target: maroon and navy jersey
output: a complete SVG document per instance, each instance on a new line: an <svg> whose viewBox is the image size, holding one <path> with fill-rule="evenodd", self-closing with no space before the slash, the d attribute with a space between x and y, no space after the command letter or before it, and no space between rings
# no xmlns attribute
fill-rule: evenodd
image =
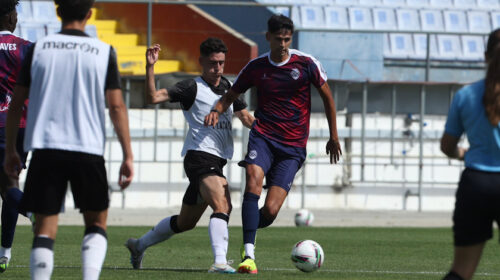
<svg viewBox="0 0 500 280"><path fill-rule="evenodd" d="M309 131L309 124L311 108L311 85L319 88L326 82L327 78L326 74L318 60L309 55L293 49L289 49L289 60L278 64L270 60L270 53L266 53L251 61L242 69L232 87L235 92L242 93L253 86L257 88L257 107L255 113L256 122L253 128L259 133L275 141L296 147L306 147Z"/></svg>
<svg viewBox="0 0 500 280"><path fill-rule="evenodd" d="M22 62L28 50L32 43L16 36L7 31L0 31L0 128L5 127L7 113L11 101L14 88L16 84L16 81L22 65ZM19 127L24 128L26 125L26 116L27 100L23 108L23 112Z"/></svg>

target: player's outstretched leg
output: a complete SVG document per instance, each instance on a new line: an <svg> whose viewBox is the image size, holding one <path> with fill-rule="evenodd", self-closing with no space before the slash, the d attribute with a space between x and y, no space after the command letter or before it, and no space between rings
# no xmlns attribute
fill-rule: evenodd
<svg viewBox="0 0 500 280"><path fill-rule="evenodd" d="M256 274L258 271L254 259L255 259L254 248L256 232L259 224L259 214L258 203L260 196L250 192L245 192L242 207L243 240L244 246L245 255L238 267L238 273L245 273Z"/></svg>
<svg viewBox="0 0 500 280"><path fill-rule="evenodd" d="M208 227L214 258L214 263L207 272L212 273L227 273L231 274L236 273L236 270L229 265L226 258L228 246L229 235L228 230L228 226L229 216L224 213L213 213L210 218L209 225L209 229Z"/></svg>
<svg viewBox="0 0 500 280"><path fill-rule="evenodd" d="M130 261L134 269L140 269L142 266L142 262L144 255L145 250L149 247L166 240L175 234L181 232L177 225L177 215L173 215L175 216L168 217L159 222L159 223L148 232L138 239L132 238L128 239L125 245L131 253Z"/></svg>
<svg viewBox="0 0 500 280"><path fill-rule="evenodd" d="M19 212L18 207L23 193L17 188L14 187L7 190L2 204L1 223L1 237L0 260L0 272L4 272L8 267L11 257L11 249L14 237Z"/></svg>

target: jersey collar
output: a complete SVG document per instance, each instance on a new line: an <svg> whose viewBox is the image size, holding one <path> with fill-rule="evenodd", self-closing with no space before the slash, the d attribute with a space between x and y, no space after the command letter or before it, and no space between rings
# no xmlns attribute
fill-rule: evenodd
<svg viewBox="0 0 500 280"><path fill-rule="evenodd" d="M292 49L289 49L289 58L288 56L287 60L283 61L284 62L277 63L272 60L270 56L270 52L268 52L268 55L267 55L269 63L275 66L279 67L284 65L288 63L292 55Z"/></svg>
<svg viewBox="0 0 500 280"><path fill-rule="evenodd" d="M1 32L0 30L0 35L12 35L13 33L7 30L2 30Z"/></svg>

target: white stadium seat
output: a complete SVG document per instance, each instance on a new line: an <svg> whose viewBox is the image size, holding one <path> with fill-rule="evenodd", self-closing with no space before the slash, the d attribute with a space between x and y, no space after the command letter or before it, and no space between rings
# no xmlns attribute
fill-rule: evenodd
<svg viewBox="0 0 500 280"><path fill-rule="evenodd" d="M426 59L427 47L427 35L423 34L413 34L414 47L415 51L415 53L409 58L420 59ZM438 53L436 39L436 35L431 35L430 38L430 58L433 59L438 58Z"/></svg>
<svg viewBox="0 0 500 280"><path fill-rule="evenodd" d="M378 6L382 5L382 0L359 0L359 4L361 5L370 6Z"/></svg>
<svg viewBox="0 0 500 280"><path fill-rule="evenodd" d="M300 14L302 27L314 27L312 28L324 27L324 19L323 10L321 6L301 6L299 7L300 11Z"/></svg>
<svg viewBox="0 0 500 280"><path fill-rule="evenodd" d="M491 12L492 24L492 29L495 29L500 28L500 12Z"/></svg>
<svg viewBox="0 0 500 280"><path fill-rule="evenodd" d="M391 6L402 7L406 6L406 4L405 0L383 0L383 4L387 6Z"/></svg>
<svg viewBox="0 0 500 280"><path fill-rule="evenodd" d="M374 25L375 29L384 30L394 30L397 28L396 23L396 21L393 9L385 8L374 8L373 11L374 21Z"/></svg>
<svg viewBox="0 0 500 280"><path fill-rule="evenodd" d="M420 13L421 22L423 31L443 31L444 29L442 15L440 10L421 10Z"/></svg>
<svg viewBox="0 0 500 280"><path fill-rule="evenodd" d="M477 0L478 7L489 9L496 8L500 7L499 6L499 0Z"/></svg>
<svg viewBox="0 0 500 280"><path fill-rule="evenodd" d="M52 22L45 25L46 27L47 34L51 34L59 32L61 29L61 23L56 22Z"/></svg>
<svg viewBox="0 0 500 280"><path fill-rule="evenodd" d="M465 13L462 11L447 11L447 10L443 12L444 14L445 30L451 32L466 32L468 31L467 20Z"/></svg>
<svg viewBox="0 0 500 280"><path fill-rule="evenodd" d="M430 0L430 5L431 7L442 8L448 8L453 6L452 0Z"/></svg>
<svg viewBox="0 0 500 280"><path fill-rule="evenodd" d="M349 29L349 24L347 15L347 11L345 7L331 6L329 6L324 8L325 14L325 23L326 27L330 28L341 29Z"/></svg>
<svg viewBox="0 0 500 280"><path fill-rule="evenodd" d="M373 29L373 25L372 20L371 11L369 8L355 7L349 7L350 27L352 29Z"/></svg>
<svg viewBox="0 0 500 280"><path fill-rule="evenodd" d="M468 11L467 13L467 17L469 25L469 31L472 32L478 32L487 33L491 31L490 17L488 13L487 12L473 11Z"/></svg>
<svg viewBox="0 0 500 280"><path fill-rule="evenodd" d="M390 43L390 56L387 58L397 58L406 59L412 55L413 53L414 55L414 50L412 42L412 38L411 34L407 34L391 33L390 35L389 33Z"/></svg>
<svg viewBox="0 0 500 280"><path fill-rule="evenodd" d="M457 8L475 8L477 7L476 2L476 0L454 0L454 6Z"/></svg>
<svg viewBox="0 0 500 280"><path fill-rule="evenodd" d="M33 14L33 18L35 21L39 21L46 22L53 21L57 22L58 20L56 14L56 9L55 5L53 1L32 1Z"/></svg>
<svg viewBox="0 0 500 280"><path fill-rule="evenodd" d="M20 1L16 8L18 15L19 22L20 21L27 21L32 20L33 16L33 12L32 8L31 1L29 1L23 0L25 1Z"/></svg>
<svg viewBox="0 0 500 280"><path fill-rule="evenodd" d="M31 22L22 22L20 23L21 29L21 37L27 40L34 42L38 40L40 38L44 37L46 34L45 26L43 24Z"/></svg>
<svg viewBox="0 0 500 280"><path fill-rule="evenodd" d="M439 58L442 59L448 59L453 60L462 58L461 57L461 46L459 36L453 35L438 35L438 40Z"/></svg>
<svg viewBox="0 0 500 280"><path fill-rule="evenodd" d="M484 60L484 53L485 49L483 37L481 36L474 36L462 35L461 38L462 45L463 55L462 59L467 60L481 61Z"/></svg>
<svg viewBox="0 0 500 280"><path fill-rule="evenodd" d="M398 29L400 30L411 31L418 31L421 29L420 26L419 16L417 10L411 9L397 9L396 12Z"/></svg>
<svg viewBox="0 0 500 280"><path fill-rule="evenodd" d="M347 5L354 6L359 4L359 1L357 0L335 0L336 4L343 5Z"/></svg>
<svg viewBox="0 0 500 280"><path fill-rule="evenodd" d="M407 6L412 7L428 7L429 5L429 0L407 0Z"/></svg>
<svg viewBox="0 0 500 280"><path fill-rule="evenodd" d="M97 37L97 30L95 25L91 24L87 24L85 27L85 31L89 36L93 37Z"/></svg>

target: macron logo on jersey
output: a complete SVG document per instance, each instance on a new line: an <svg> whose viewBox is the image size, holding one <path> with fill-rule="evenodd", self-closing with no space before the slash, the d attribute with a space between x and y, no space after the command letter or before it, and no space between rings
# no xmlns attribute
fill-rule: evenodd
<svg viewBox="0 0 500 280"><path fill-rule="evenodd" d="M80 49L82 52L89 53L97 55L99 54L99 49L87 43L69 42L61 42L63 41L56 42L52 41L48 41L43 43L42 49L65 49L69 50Z"/></svg>
<svg viewBox="0 0 500 280"><path fill-rule="evenodd" d="M16 44L8 43L0 43L0 50L4 50L13 51L17 50L17 46Z"/></svg>

